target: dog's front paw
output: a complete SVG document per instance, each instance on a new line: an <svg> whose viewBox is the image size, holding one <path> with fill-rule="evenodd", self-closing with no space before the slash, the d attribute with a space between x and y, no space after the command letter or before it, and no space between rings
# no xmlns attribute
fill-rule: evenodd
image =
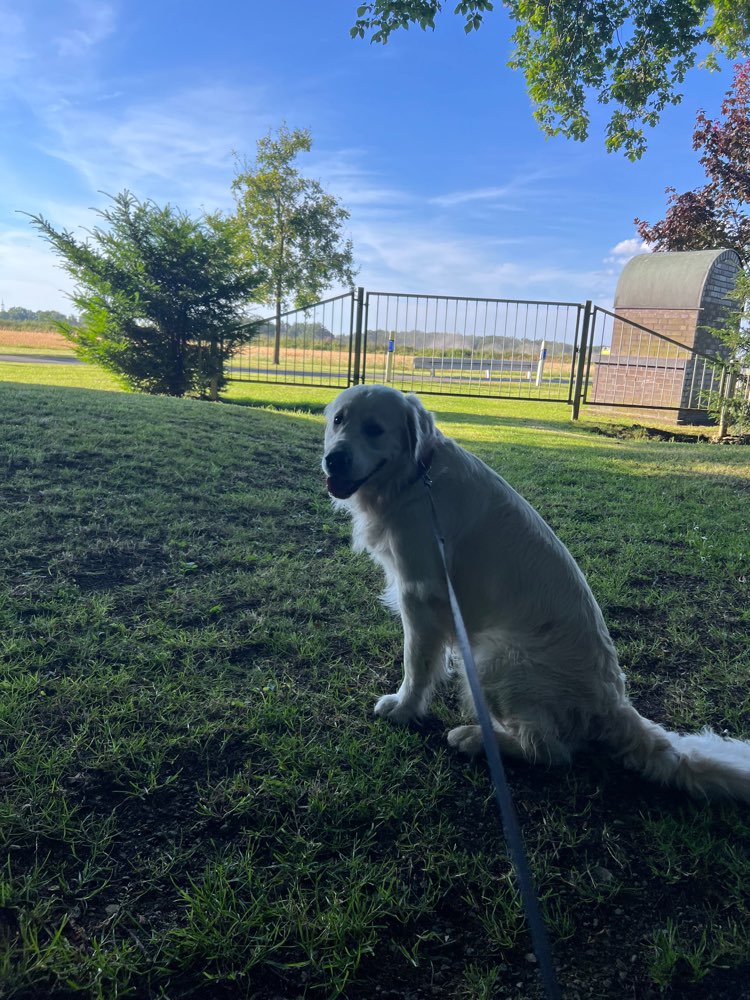
<svg viewBox="0 0 750 1000"><path fill-rule="evenodd" d="M478 725L463 725L450 730L447 736L447 740L450 746L462 752L473 756L479 754L483 748L481 729Z"/></svg>
<svg viewBox="0 0 750 1000"><path fill-rule="evenodd" d="M390 721L400 725L406 725L417 719L419 714L415 706L406 701L400 693L381 696L376 703L374 709L375 715L386 718Z"/></svg>

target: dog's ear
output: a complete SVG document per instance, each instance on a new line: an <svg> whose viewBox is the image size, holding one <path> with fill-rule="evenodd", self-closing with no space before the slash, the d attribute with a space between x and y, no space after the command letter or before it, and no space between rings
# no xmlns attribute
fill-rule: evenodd
<svg viewBox="0 0 750 1000"><path fill-rule="evenodd" d="M409 393L404 397L407 404L407 427L411 450L415 460L419 464L429 465L436 438L436 430L433 416L423 405L419 398L414 394Z"/></svg>

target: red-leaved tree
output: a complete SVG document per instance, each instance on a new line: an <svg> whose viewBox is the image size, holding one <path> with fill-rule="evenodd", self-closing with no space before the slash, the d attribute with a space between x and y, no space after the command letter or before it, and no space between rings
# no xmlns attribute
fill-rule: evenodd
<svg viewBox="0 0 750 1000"><path fill-rule="evenodd" d="M750 267L750 114L750 60L735 65L732 85L722 104L720 120L708 119L704 111L699 111L693 135L693 148L701 151L700 161L705 170L708 182L705 186L680 194L672 187L667 188L668 206L664 219L653 224L635 218L640 236L656 250L694 250L716 248L735 249L746 269Z"/></svg>

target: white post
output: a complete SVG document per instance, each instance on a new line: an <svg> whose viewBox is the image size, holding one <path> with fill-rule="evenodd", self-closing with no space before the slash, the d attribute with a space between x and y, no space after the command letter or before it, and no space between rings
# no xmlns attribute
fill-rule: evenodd
<svg viewBox="0 0 750 1000"><path fill-rule="evenodd" d="M393 371L393 367L395 352L395 342L394 337L389 338L385 362L385 382L387 383L392 381Z"/></svg>
<svg viewBox="0 0 750 1000"><path fill-rule="evenodd" d="M546 342L544 339L541 344L539 358L537 368L535 385L538 387L541 386L544 366L547 352L546 347Z"/></svg>

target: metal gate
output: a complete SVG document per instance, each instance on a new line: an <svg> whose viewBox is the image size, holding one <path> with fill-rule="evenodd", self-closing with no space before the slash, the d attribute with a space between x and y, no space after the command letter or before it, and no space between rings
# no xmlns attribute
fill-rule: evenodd
<svg viewBox="0 0 750 1000"><path fill-rule="evenodd" d="M362 382L386 382L403 389L422 393L517 398L571 402L574 385L574 365L585 307L577 303L529 301L375 292L360 289L284 314L277 332L275 318L258 319L246 325L253 338L236 352L227 369L232 380L341 387Z"/></svg>
<svg viewBox="0 0 750 1000"><path fill-rule="evenodd" d="M674 410L684 415L707 410L707 393L719 389L721 361L590 303L575 303L375 292L359 289L283 314L278 329L275 318L254 320L246 325L253 338L236 352L227 369L230 380L340 387L366 382L384 383L423 394L458 395L565 402L571 405L576 419L582 404Z"/></svg>
<svg viewBox="0 0 750 1000"><path fill-rule="evenodd" d="M597 306L592 309L583 398L582 402L604 406L666 410L678 412L678 419L689 419L691 415L705 413L710 395L718 393L721 387L724 365L717 352L714 356L686 346L664 335Z"/></svg>
<svg viewBox="0 0 750 1000"><path fill-rule="evenodd" d="M532 399L570 402L572 397L574 364L584 307L577 303L532 301L368 292L365 301L366 327L363 378L419 393Z"/></svg>

